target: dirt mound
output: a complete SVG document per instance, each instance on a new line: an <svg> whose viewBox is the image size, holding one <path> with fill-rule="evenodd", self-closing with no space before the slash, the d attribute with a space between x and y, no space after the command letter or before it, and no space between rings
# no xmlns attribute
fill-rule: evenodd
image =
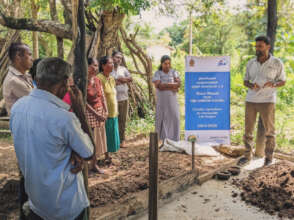
<svg viewBox="0 0 294 220"><path fill-rule="evenodd" d="M294 218L294 163L283 161L276 164L258 169L250 174L248 177L242 180L234 179L233 182L236 185L243 191L240 195L242 199L247 203L251 204L260 208L271 214L277 213L279 217L283 217Z"/></svg>
<svg viewBox="0 0 294 220"><path fill-rule="evenodd" d="M108 178L97 180L97 175L91 175L89 180L90 184L94 181L98 181L98 184L93 184L89 189L89 195L92 207L104 206L110 203L115 204L124 200L133 193L148 189L149 180L148 147L136 147L128 150L122 149L119 153L113 154L113 164L110 169L102 163L99 165L108 172L111 172ZM161 182L181 174L186 171L190 170L190 157L182 154L172 154L164 152L160 152L159 161L159 182ZM175 158L182 157L182 161Z"/></svg>
<svg viewBox="0 0 294 220"><path fill-rule="evenodd" d="M92 174L89 175L89 195L91 203L91 207L97 207L106 206L109 204L116 204L126 200L128 197L132 197L134 193L148 189L149 181L149 150L148 146L137 146L135 147L123 148L117 153L111 154L113 159L113 163L110 168L101 161L100 162L100 166L109 174L104 176L100 175ZM165 152L159 152L158 161L159 173L159 183L180 175L191 170L191 156L185 154ZM204 173L219 166L226 159L221 156L216 158L200 157L195 157L195 165L200 173Z"/></svg>

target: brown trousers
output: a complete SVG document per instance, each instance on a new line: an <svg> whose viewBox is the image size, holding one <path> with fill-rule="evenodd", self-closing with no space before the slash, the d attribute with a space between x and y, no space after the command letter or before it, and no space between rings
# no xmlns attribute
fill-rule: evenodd
<svg viewBox="0 0 294 220"><path fill-rule="evenodd" d="M122 143L125 139L125 134L126 124L128 112L128 100L118 101L118 109L119 113L118 118L119 127L120 143Z"/></svg>
<svg viewBox="0 0 294 220"><path fill-rule="evenodd" d="M264 143L265 141L265 150L264 150L266 158L272 159L273 153L275 146L275 103L256 103L246 102L245 115L245 128L244 143L247 150L245 154L246 157L251 158L253 147L253 133L256 122L257 114L258 112L260 117L259 117L257 137L256 154L258 156L263 156L263 151Z"/></svg>

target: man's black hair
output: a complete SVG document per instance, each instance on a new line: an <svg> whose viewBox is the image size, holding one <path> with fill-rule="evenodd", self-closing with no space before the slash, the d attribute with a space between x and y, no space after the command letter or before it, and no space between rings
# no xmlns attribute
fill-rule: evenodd
<svg viewBox="0 0 294 220"><path fill-rule="evenodd" d="M18 52L20 56L23 56L25 52L26 48L23 46L27 46L26 44L18 42L14 43L11 43L11 44L8 49L8 55L10 60L13 61L14 61L15 56L16 56Z"/></svg>
<svg viewBox="0 0 294 220"><path fill-rule="evenodd" d="M95 58L89 57L91 58L88 58L87 62L88 60L88 65L91 65L94 61Z"/></svg>
<svg viewBox="0 0 294 220"><path fill-rule="evenodd" d="M35 78L37 70L37 64L43 59L41 58L37 58L39 59L35 59L33 62L33 64L30 70L29 71L30 76L31 75L33 80L35 80Z"/></svg>
<svg viewBox="0 0 294 220"><path fill-rule="evenodd" d="M255 38L256 43L258 41L263 41L265 44L270 45L270 38L266 36L262 35Z"/></svg>

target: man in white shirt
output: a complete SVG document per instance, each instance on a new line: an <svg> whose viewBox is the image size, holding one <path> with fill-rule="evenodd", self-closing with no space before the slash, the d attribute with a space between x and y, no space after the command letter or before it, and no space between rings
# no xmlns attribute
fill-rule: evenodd
<svg viewBox="0 0 294 220"><path fill-rule="evenodd" d="M132 78L128 70L123 66L121 66L122 60L122 53L118 51L113 51L112 55L114 66L113 70L111 74L115 79L116 83L117 96L118 106L119 115L118 116L119 125L120 143L120 147L125 147L125 130L128 111L128 87L127 83L131 82Z"/></svg>
<svg viewBox="0 0 294 220"><path fill-rule="evenodd" d="M33 89L32 77L26 72L31 68L33 63L32 54L30 48L25 44L17 42L11 44L8 50L8 55L11 63L8 68L8 72L3 83L3 96L5 103L5 107L9 116L12 107L18 99L22 98L23 96L27 96ZM24 186L24 178L20 171L19 193L20 211L20 218L21 220L25 218L22 208L23 205L28 199Z"/></svg>
<svg viewBox="0 0 294 220"><path fill-rule="evenodd" d="M25 44L21 43L12 43L8 49L8 53L11 63L7 74L3 83L3 95L5 102L5 106L9 115L12 106L20 97L27 96L31 92L33 88L32 79L30 75L27 72L32 66L33 63L32 54L29 47Z"/></svg>
<svg viewBox="0 0 294 220"><path fill-rule="evenodd" d="M247 149L245 154L246 160L250 160L252 156L253 142L253 132L255 125L257 114L258 112L265 130L266 143L265 144L265 160L264 165L268 165L272 162L274 147L275 149L275 114L276 92L276 88L284 86L286 81L286 76L283 64L280 60L269 53L270 49L270 41L268 37L264 36L260 36L255 39L256 43L256 58L251 59L248 63L246 73L244 79L244 84L248 89L246 98L245 119L245 126L244 143Z"/></svg>

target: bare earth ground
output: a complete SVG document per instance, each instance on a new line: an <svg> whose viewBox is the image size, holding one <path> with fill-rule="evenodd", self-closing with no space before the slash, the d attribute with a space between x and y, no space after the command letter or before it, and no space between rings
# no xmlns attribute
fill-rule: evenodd
<svg viewBox="0 0 294 220"><path fill-rule="evenodd" d="M100 207L118 203L124 200L133 193L144 190L148 188L148 138L141 135L127 141L128 148L120 149L119 152L112 154L113 162L111 166L105 165L101 159L100 163L107 174L99 175L89 172L89 188L91 204L92 207ZM14 149L12 143L5 141L0 141L0 219L7 217L10 219L16 219L18 205L17 201L18 185L18 173ZM177 153L159 152L159 182L161 182L182 174L191 169L191 156ZM224 162L232 159L221 156L216 158L200 157L195 158L195 166L200 169L200 173L204 173L217 167Z"/></svg>

